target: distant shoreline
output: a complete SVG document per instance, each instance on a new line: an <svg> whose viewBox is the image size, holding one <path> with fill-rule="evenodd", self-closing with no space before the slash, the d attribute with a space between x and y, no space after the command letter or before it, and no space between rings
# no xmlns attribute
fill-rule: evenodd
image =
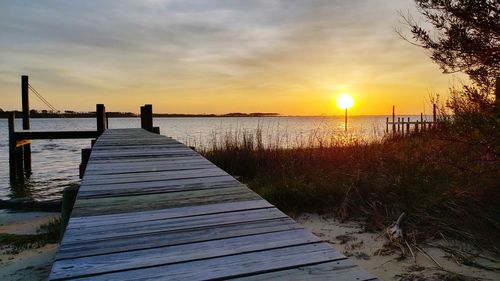
<svg viewBox="0 0 500 281"><path fill-rule="evenodd" d="M178 117L176 118L188 117L192 118L193 117L205 118L210 117L283 117L278 113L242 113L236 112L238 113L214 114L186 114L154 113L152 117ZM70 111L60 112L45 112L32 111L30 114L30 118L95 118L95 112L74 112ZM107 114L109 118L136 118L141 116L135 113L127 112L108 112ZM0 118L8 118L8 111L0 111ZM22 113L16 110L16 118L22 118Z"/></svg>
<svg viewBox="0 0 500 281"><path fill-rule="evenodd" d="M343 115L282 115L278 113L238 113L216 114L187 114L153 113L153 117L176 118L191 118L236 117L300 117L304 118L315 117L343 117ZM31 113L29 118L55 118L53 119L62 118L95 118L95 112L58 113L51 112L45 113ZM140 118L139 114L128 112L108 112L108 118ZM379 115L353 115L349 117L388 117L388 114L381 114ZM0 111L0 119L7 119L9 111ZM16 118L22 118L22 114L20 111L16 111ZM400 116L421 116L418 114L401 114ZM431 115L423 115L427 117Z"/></svg>

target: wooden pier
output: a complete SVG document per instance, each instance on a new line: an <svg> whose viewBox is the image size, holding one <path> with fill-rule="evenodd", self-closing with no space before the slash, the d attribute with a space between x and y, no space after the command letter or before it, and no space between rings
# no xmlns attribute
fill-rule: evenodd
<svg viewBox="0 0 500 281"><path fill-rule="evenodd" d="M191 149L173 139L141 129L111 129L105 131L97 140L92 149L72 213L48 280L201 280L228 279L251 280L377 280L373 276L362 270L351 261L302 227L255 193ZM151 127L153 123L145 122L142 127Z"/></svg>
<svg viewBox="0 0 500 281"><path fill-rule="evenodd" d="M408 117L400 117L396 117L395 110L395 106L392 107L392 121L387 116L385 121L386 127L386 134L389 134L390 132L389 128L392 127L392 134L402 134L400 135L408 134L412 132L424 132L432 129L439 125L439 121L437 117L437 108L436 104L433 104L433 112L432 121L428 121L424 119L423 113L420 114L420 119L414 120L413 121Z"/></svg>

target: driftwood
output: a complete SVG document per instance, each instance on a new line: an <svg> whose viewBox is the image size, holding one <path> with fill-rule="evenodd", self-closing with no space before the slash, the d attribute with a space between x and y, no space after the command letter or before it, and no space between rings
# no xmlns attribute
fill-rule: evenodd
<svg viewBox="0 0 500 281"><path fill-rule="evenodd" d="M1 200L0 198L0 209L18 210L27 211L36 211L57 212L61 212L61 200L40 201L36 201L32 199L24 198L17 198L19 199Z"/></svg>
<svg viewBox="0 0 500 281"><path fill-rule="evenodd" d="M398 218L396 222L395 222L390 226L386 229L386 232L387 236L391 242L397 241L402 239L403 237L403 231L400 225L404 216L406 216L405 215L404 211Z"/></svg>

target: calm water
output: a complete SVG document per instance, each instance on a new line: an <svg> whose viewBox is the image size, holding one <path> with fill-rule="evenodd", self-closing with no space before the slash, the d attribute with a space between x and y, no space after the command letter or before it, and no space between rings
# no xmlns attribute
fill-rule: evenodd
<svg viewBox="0 0 500 281"><path fill-rule="evenodd" d="M265 143L274 143L278 137L283 145L292 146L308 142L311 136L344 136L343 118L337 117L295 117L221 118L155 118L153 123L161 128L161 134L170 136L186 144L200 147L208 145L215 135L223 135L228 132L254 131L261 127ZM79 184L78 171L81 149L90 147L90 140L34 140L32 146L33 176L25 183L25 187L11 188L9 183L8 166L8 140L7 119L0 119L0 199L16 197L30 197L40 200L58 198L62 189L70 185ZM95 118L68 119L32 119L32 129L37 131L50 130L95 130ZM351 117L349 133L353 136L368 139L381 138L385 129L385 117ZM109 122L109 128L115 128L140 127L140 118L111 118ZM17 120L16 127L21 129L21 120Z"/></svg>

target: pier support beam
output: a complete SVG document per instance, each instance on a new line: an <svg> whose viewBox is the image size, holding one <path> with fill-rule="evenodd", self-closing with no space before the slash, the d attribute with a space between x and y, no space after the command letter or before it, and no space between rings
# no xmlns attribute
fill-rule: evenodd
<svg viewBox="0 0 500 281"><path fill-rule="evenodd" d="M78 193L79 187L77 186L69 186L71 187L67 187L63 190L63 194L61 208L61 234L60 236L62 240L62 238L69 221L76 198Z"/></svg>
<svg viewBox="0 0 500 281"><path fill-rule="evenodd" d="M87 164L90 157L91 152L91 148L86 148L81 150L81 163L79 167L79 178L82 179L84 175Z"/></svg>
<svg viewBox="0 0 500 281"><path fill-rule="evenodd" d="M9 172L10 180L11 182L15 182L17 176L16 153L16 141L14 131L15 133L15 112L9 112L8 119L9 144Z"/></svg>

